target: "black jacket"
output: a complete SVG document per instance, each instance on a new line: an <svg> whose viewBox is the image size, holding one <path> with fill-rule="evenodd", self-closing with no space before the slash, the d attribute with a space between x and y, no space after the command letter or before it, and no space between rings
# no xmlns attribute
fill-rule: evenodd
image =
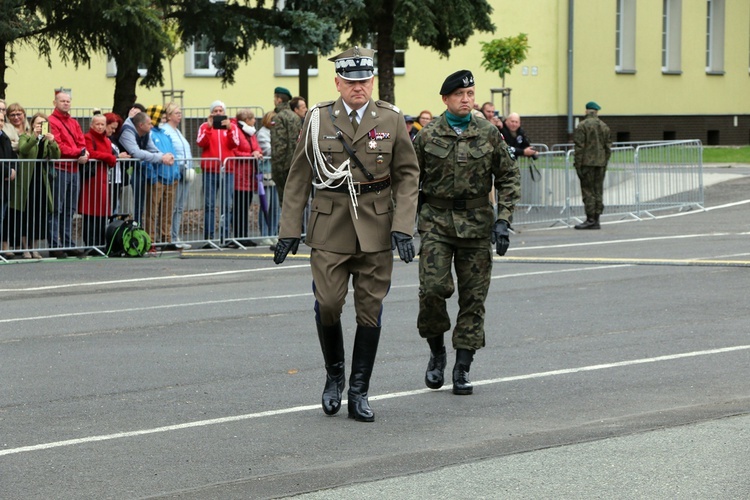
<svg viewBox="0 0 750 500"><path fill-rule="evenodd" d="M4 133L0 132L0 159L16 159L17 157L16 153L12 149L10 138ZM12 165L8 162L1 162L2 180L7 180L10 176Z"/></svg>

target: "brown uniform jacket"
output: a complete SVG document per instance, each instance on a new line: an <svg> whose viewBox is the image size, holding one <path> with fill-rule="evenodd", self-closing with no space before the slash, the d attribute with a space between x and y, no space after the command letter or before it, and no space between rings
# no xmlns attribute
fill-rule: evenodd
<svg viewBox="0 0 750 500"><path fill-rule="evenodd" d="M352 148L366 169L378 180L390 176L391 185L383 190L365 193L358 196L357 219L349 194L317 189L312 205L305 243L312 248L345 254L353 254L360 250L367 253L391 250L390 232L397 231L411 235L414 225L418 192L419 167L413 146L406 130L404 118L400 111L388 102L370 100L355 135L341 98L337 100L316 104L320 109L319 142L321 152L335 168L350 157L336 134L340 130L343 138ZM312 156L311 137L308 132L309 111L300 140L295 151L285 190L285 195L281 215L279 238L300 237L304 207L310 195L314 172L306 155ZM355 182L368 182L365 174L351 162Z"/></svg>

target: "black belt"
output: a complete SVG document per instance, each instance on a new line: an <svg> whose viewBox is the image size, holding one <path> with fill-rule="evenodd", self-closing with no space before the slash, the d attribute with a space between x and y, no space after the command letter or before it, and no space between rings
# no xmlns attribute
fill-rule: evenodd
<svg viewBox="0 0 750 500"><path fill-rule="evenodd" d="M359 195L374 191L380 191L390 186L391 184L391 179L389 175L388 177L368 182L354 182L353 185L355 194ZM325 190L340 193L349 193L348 183L346 183L334 188L325 188Z"/></svg>
<svg viewBox="0 0 750 500"><path fill-rule="evenodd" d="M489 199L487 196L478 198L468 199L450 199L433 197L428 195L424 198L426 203L438 208L456 210L463 210L479 208L486 206L489 206Z"/></svg>

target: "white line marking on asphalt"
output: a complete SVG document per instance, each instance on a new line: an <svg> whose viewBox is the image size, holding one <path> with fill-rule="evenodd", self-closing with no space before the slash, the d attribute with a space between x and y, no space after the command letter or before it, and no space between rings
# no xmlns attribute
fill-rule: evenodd
<svg viewBox="0 0 750 500"><path fill-rule="evenodd" d="M265 300L274 300L307 297L313 297L313 292L272 296L249 297L182 303L167 304L152 306L144 306L128 308L75 312L36 316L0 319L0 324L76 317L128 313L191 307ZM501 279L572 272L578 272L632 266L629 264L619 264L615 265L595 266L584 268L573 268L509 274L494 276L490 279ZM417 288L419 284L409 284L407 285L392 285L391 289ZM350 288L349 292L354 291Z"/></svg>
<svg viewBox="0 0 750 500"><path fill-rule="evenodd" d="M208 426L307 411L320 410L320 406L316 404L293 407L248 414L197 421L140 430L85 437L8 449L0 451L0 456L10 455L111 440L120 439ZM735 346L667 355L616 362L542 372L477 381L473 382L474 386L479 386L512 382L601 370L644 364L662 362L694 357L727 353L741 351L750 349L750 345ZM368 399L375 401L425 394L436 391L425 388L420 389L373 396ZM447 385L439 391L452 390ZM341 405L345 406L346 400Z"/></svg>
<svg viewBox="0 0 750 500"><path fill-rule="evenodd" d="M167 280L198 278L203 277L211 277L236 274L252 273L272 270L289 269L309 267L309 263L300 265L289 265L282 268L272 267L253 269L245 269L226 271L221 271L191 274L167 276L136 278L94 282L68 283L67 284L20 288L14 289L0 289L0 292L22 292L51 290L65 288L99 286L117 284Z"/></svg>

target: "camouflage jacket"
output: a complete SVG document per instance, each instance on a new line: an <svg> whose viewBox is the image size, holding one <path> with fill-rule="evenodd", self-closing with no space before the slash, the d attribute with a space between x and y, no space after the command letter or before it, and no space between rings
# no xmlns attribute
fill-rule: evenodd
<svg viewBox="0 0 750 500"><path fill-rule="evenodd" d="M420 167L420 180L422 193L427 199L420 212L418 226L420 231L462 238L488 238L495 219L494 211L488 200L494 183L498 197L498 218L512 223L513 208L520 197L520 176L518 168L508 152L508 147L497 128L489 122L472 116L467 128L459 135L451 128L443 113L418 133L414 143ZM484 198L488 203L477 208L440 208L429 203L430 197L451 200L472 200Z"/></svg>
<svg viewBox="0 0 750 500"><path fill-rule="evenodd" d="M612 144L609 127L603 121L598 118L594 112L590 112L579 124L574 131L574 143L575 147L574 156L574 165L576 168L583 166L606 167L611 155L611 148Z"/></svg>
<svg viewBox="0 0 750 500"><path fill-rule="evenodd" d="M288 172L291 165L293 155L300 133L302 126L302 122L299 116L291 110L288 103L280 103L276 109L277 113L274 118L271 130L271 156L272 167L275 171Z"/></svg>

